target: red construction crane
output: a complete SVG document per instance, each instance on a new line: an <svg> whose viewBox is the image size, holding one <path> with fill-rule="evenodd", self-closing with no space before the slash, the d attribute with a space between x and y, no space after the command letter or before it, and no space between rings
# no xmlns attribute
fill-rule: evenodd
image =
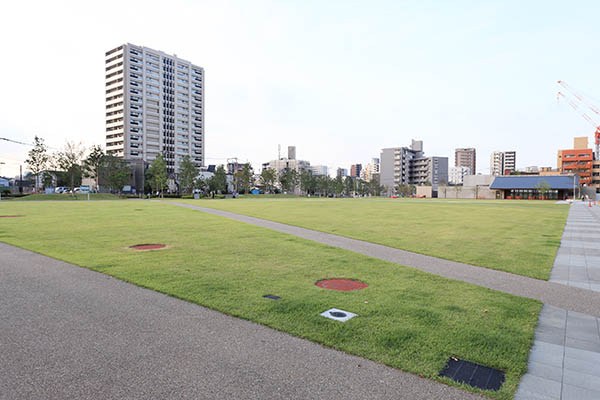
<svg viewBox="0 0 600 400"><path fill-rule="evenodd" d="M597 119L600 119L600 108L597 107L584 96L570 86L565 82L559 80L557 83L569 92L577 100L575 101L566 96L564 93L559 91L557 95L557 100L561 97L565 98L571 107L576 111L578 111L583 118L596 128L595 135L595 147L596 159L600 159L600 124ZM595 118L593 118L584 111L579 110L581 104L593 112Z"/></svg>

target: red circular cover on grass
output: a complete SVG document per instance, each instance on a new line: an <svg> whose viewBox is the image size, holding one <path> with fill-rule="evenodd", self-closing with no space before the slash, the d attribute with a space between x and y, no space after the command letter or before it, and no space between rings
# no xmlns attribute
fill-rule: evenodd
<svg viewBox="0 0 600 400"><path fill-rule="evenodd" d="M326 289L342 291L347 291L360 290L366 288L368 285L360 281L353 280L347 279L328 279L324 280L316 281L315 285L322 288Z"/></svg>
<svg viewBox="0 0 600 400"><path fill-rule="evenodd" d="M130 246L130 248L137 250L149 250L165 248L166 246L163 244L142 244L138 245Z"/></svg>
<svg viewBox="0 0 600 400"><path fill-rule="evenodd" d="M11 218L24 217L21 215L4 215L0 216L0 218Z"/></svg>

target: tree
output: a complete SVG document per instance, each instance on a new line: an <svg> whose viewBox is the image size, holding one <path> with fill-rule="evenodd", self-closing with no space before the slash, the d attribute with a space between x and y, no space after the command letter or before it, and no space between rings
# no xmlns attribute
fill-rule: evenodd
<svg viewBox="0 0 600 400"><path fill-rule="evenodd" d="M253 177L254 173L252 167L250 164L251 163L247 163L243 165L241 172L241 176L240 176L242 188L244 192L245 193L249 193L251 188L253 185Z"/></svg>
<svg viewBox="0 0 600 400"><path fill-rule="evenodd" d="M298 183L298 177L297 173L295 169L286 168L279 172L279 181L281 185L282 190L286 192L291 192L295 191L295 189Z"/></svg>
<svg viewBox="0 0 600 400"><path fill-rule="evenodd" d="M204 192L207 190L208 186L207 180L202 177L203 176L198 176L196 180L194 182L194 189L201 190L199 191Z"/></svg>
<svg viewBox="0 0 600 400"><path fill-rule="evenodd" d="M189 155L186 155L180 165L180 172L178 176L179 180L180 187L184 193L188 194L192 192L194 185L195 180L198 173L196 166L191 160Z"/></svg>
<svg viewBox="0 0 600 400"><path fill-rule="evenodd" d="M129 166L125 160L111 155L104 155L98 171L98 178L102 178L105 181L112 192L117 192L120 194L123 187L128 184L131 176L131 171Z"/></svg>
<svg viewBox="0 0 600 400"><path fill-rule="evenodd" d="M44 143L44 139L40 138L36 135L34 138L34 144L32 149L28 153L28 157L25 162L28 167L35 176L35 188L37 192L39 178L39 174L44 171L47 167L50 158L47 152L47 147Z"/></svg>
<svg viewBox="0 0 600 400"><path fill-rule="evenodd" d="M313 174L312 176L312 171L308 170L302 170L300 176L300 181L301 191L308 195L309 194L314 193L315 188L315 182Z"/></svg>
<svg viewBox="0 0 600 400"><path fill-rule="evenodd" d="M274 169L270 168L264 168L261 173L260 177L261 183L264 187L265 188L265 192L271 193L274 189L275 184L276 180L276 172Z"/></svg>
<svg viewBox="0 0 600 400"><path fill-rule="evenodd" d="M347 196L350 196L354 193L355 189L354 180L352 177L348 176L347 175L344 181L344 191Z"/></svg>
<svg viewBox="0 0 600 400"><path fill-rule="evenodd" d="M83 170L82 167L82 160L85 149L81 143L67 142L64 147L64 149L55 155L55 161L58 168L64 172L68 180L70 189L75 197L74 189L75 183L81 179Z"/></svg>
<svg viewBox="0 0 600 400"><path fill-rule="evenodd" d="M209 187L212 181L212 187L211 191L226 193L227 191L227 175L225 169L223 165L219 165L216 169L214 175L210 178L209 183Z"/></svg>
<svg viewBox="0 0 600 400"><path fill-rule="evenodd" d="M551 188L550 184L545 180L543 180L536 184L535 188L540 192L542 199L545 199L545 197L547 193Z"/></svg>
<svg viewBox="0 0 600 400"><path fill-rule="evenodd" d="M456 197L458 200L459 194L461 191L463 187L462 185L457 185L456 187L455 185Z"/></svg>
<svg viewBox="0 0 600 400"><path fill-rule="evenodd" d="M341 175L337 175L333 183L334 191L337 197L338 196L339 197L344 191L344 185L343 178Z"/></svg>
<svg viewBox="0 0 600 400"><path fill-rule="evenodd" d="M163 191L167 184L168 178L166 166L166 163L162 155L163 154L159 154L152 162L149 168L148 167L146 178L149 182L153 192L155 193L160 191L161 197L163 196Z"/></svg>
<svg viewBox="0 0 600 400"><path fill-rule="evenodd" d="M103 164L105 155L102 147L98 145L95 145L90 148L90 152L86 159L83 162L83 173L85 177L92 178L94 179L97 189L99 185L100 169Z"/></svg>

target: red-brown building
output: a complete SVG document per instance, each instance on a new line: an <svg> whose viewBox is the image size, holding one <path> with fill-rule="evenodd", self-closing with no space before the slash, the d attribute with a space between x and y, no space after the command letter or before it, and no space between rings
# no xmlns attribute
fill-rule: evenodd
<svg viewBox="0 0 600 400"><path fill-rule="evenodd" d="M558 152L557 165L562 174L574 174L580 177L579 183L587 185L591 185L592 181L593 157L593 150L588 148L574 148L576 149L560 150ZM575 147L584 147L575 145Z"/></svg>

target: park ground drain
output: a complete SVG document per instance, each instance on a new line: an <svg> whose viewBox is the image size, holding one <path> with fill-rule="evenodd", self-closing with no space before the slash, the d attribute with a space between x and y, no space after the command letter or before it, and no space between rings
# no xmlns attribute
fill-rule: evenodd
<svg viewBox="0 0 600 400"><path fill-rule="evenodd" d="M274 295L268 294L261 297L266 298L274 300L280 300L281 298L281 297Z"/></svg>
<svg viewBox="0 0 600 400"><path fill-rule="evenodd" d="M324 289L334 290L341 291L347 291L360 290L366 288L368 285L360 281L348 279L343 279L338 278L334 279L327 279L316 281L315 285Z"/></svg>
<svg viewBox="0 0 600 400"><path fill-rule="evenodd" d="M332 319L337 321L344 322L358 315L347 311L346 311L334 308L332 308L320 314L321 316Z"/></svg>
<svg viewBox="0 0 600 400"><path fill-rule="evenodd" d="M143 250L150 250L161 249L166 247L166 245L162 244L140 244L136 245L130 246L131 249L142 251Z"/></svg>
<svg viewBox="0 0 600 400"><path fill-rule="evenodd" d="M505 380L504 373L499 370L487 367L471 362L457 359L453 357L447 360L448 361L444 369L441 371L440 376L447 377L457 382L462 383L485 390L491 390L496 391L501 387Z"/></svg>

